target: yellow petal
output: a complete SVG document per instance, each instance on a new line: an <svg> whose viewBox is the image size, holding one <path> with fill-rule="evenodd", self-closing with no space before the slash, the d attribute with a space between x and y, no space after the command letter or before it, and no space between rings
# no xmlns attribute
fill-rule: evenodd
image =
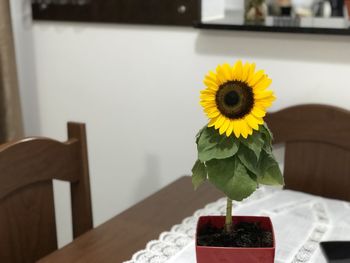
<svg viewBox="0 0 350 263"><path fill-rule="evenodd" d="M201 101L200 104L204 109L207 108L209 108L216 107L216 106L215 102L213 102Z"/></svg>
<svg viewBox="0 0 350 263"><path fill-rule="evenodd" d="M207 98L203 99L202 97L201 101L211 103L215 103L215 99Z"/></svg>
<svg viewBox="0 0 350 263"><path fill-rule="evenodd" d="M212 100L211 101L201 100L200 102L200 106L201 105L204 107L212 107L216 106L216 102Z"/></svg>
<svg viewBox="0 0 350 263"><path fill-rule="evenodd" d="M216 72L210 71L209 71L207 75L207 77L211 79L216 82L217 81L217 77L215 73Z"/></svg>
<svg viewBox="0 0 350 263"><path fill-rule="evenodd" d="M217 77L215 77L215 78L209 75L207 75L204 79L204 81L203 81L206 86L209 87L215 88L215 87L219 86L219 84L217 80Z"/></svg>
<svg viewBox="0 0 350 263"><path fill-rule="evenodd" d="M255 63L252 63L250 66L248 75L247 79L247 83L254 75L255 71L255 67L256 67Z"/></svg>
<svg viewBox="0 0 350 263"><path fill-rule="evenodd" d="M273 93L273 95L267 98L265 98L265 100L269 100L274 101L276 100L276 97Z"/></svg>
<svg viewBox="0 0 350 263"><path fill-rule="evenodd" d="M255 100L255 104L257 107L264 108L270 107L275 99L274 95L269 97L261 99L257 99Z"/></svg>
<svg viewBox="0 0 350 263"><path fill-rule="evenodd" d="M249 125L248 135L252 135L253 134L253 130Z"/></svg>
<svg viewBox="0 0 350 263"><path fill-rule="evenodd" d="M263 78L265 74L264 75L264 70L260 70L254 74L248 81L248 85L249 83L250 87L253 87L257 82L261 80L262 76Z"/></svg>
<svg viewBox="0 0 350 263"><path fill-rule="evenodd" d="M219 86L219 83L216 75L213 71L209 71L207 75L205 75L204 81L210 82L211 83L217 86L218 84Z"/></svg>
<svg viewBox="0 0 350 263"><path fill-rule="evenodd" d="M204 94L201 94L200 97L202 101L215 101L216 98L214 97L216 96Z"/></svg>
<svg viewBox="0 0 350 263"><path fill-rule="evenodd" d="M213 118L219 116L220 114L220 112L218 111L213 111L215 112L207 113L207 115L209 118Z"/></svg>
<svg viewBox="0 0 350 263"><path fill-rule="evenodd" d="M251 129L248 125L245 120L240 120L241 132L241 134L243 138L247 138L249 133L250 128Z"/></svg>
<svg viewBox="0 0 350 263"><path fill-rule="evenodd" d="M233 122L233 132L234 130L235 137L239 138L241 133L241 131L240 120L237 120Z"/></svg>
<svg viewBox="0 0 350 263"><path fill-rule="evenodd" d="M212 84L208 83L205 83L207 89L213 92L216 92L219 88L219 86L217 85Z"/></svg>
<svg viewBox="0 0 350 263"><path fill-rule="evenodd" d="M230 65L226 64L222 64L224 65L218 65L216 69L216 73L217 77L221 84L225 83L231 80L231 73L229 71Z"/></svg>
<svg viewBox="0 0 350 263"><path fill-rule="evenodd" d="M219 65L218 65L216 69L217 78L222 85L223 83L227 82L225 76L225 75L221 67L223 66Z"/></svg>
<svg viewBox="0 0 350 263"><path fill-rule="evenodd" d="M254 97L254 99L261 99L268 98L272 96L273 96L274 92L270 90L264 90L266 91L259 92L255 92Z"/></svg>
<svg viewBox="0 0 350 263"><path fill-rule="evenodd" d="M226 136L228 137L232 134L233 130L233 127L234 123L235 122L231 121L230 120L229 125L226 131Z"/></svg>
<svg viewBox="0 0 350 263"><path fill-rule="evenodd" d="M257 119L252 115L250 114L248 114L244 119L252 129L257 130L259 130L259 127Z"/></svg>
<svg viewBox="0 0 350 263"><path fill-rule="evenodd" d="M225 117L221 115L220 114L215 124L215 129L216 129L220 128L223 124L225 120Z"/></svg>
<svg viewBox="0 0 350 263"><path fill-rule="evenodd" d="M212 85L218 85L216 78L216 76L214 80L214 78L209 76L210 75L206 75L203 81L205 83L203 84L210 83Z"/></svg>
<svg viewBox="0 0 350 263"><path fill-rule="evenodd" d="M247 127L247 129L248 135L252 135L253 134L253 130L252 127L249 126L247 122L246 121ZM248 137L248 136L247 135L247 137Z"/></svg>
<svg viewBox="0 0 350 263"><path fill-rule="evenodd" d="M215 103L216 102L213 102L201 101L200 104L204 109L207 108L211 108L216 106Z"/></svg>
<svg viewBox="0 0 350 263"><path fill-rule="evenodd" d="M259 107L258 107L255 105L252 110L251 113L256 117L264 117L266 114L266 112L262 109Z"/></svg>
<svg viewBox="0 0 350 263"><path fill-rule="evenodd" d="M217 121L217 118L213 118L209 121L208 126L209 127L210 127L214 126L216 121Z"/></svg>
<svg viewBox="0 0 350 263"><path fill-rule="evenodd" d="M220 135L221 135L226 132L227 129L230 123L230 120L226 118L223 124L220 128L219 131Z"/></svg>
<svg viewBox="0 0 350 263"><path fill-rule="evenodd" d="M206 86L206 90L208 90L208 92L215 93L218 91L219 87L217 86Z"/></svg>
<svg viewBox="0 0 350 263"><path fill-rule="evenodd" d="M273 101L257 101L256 100L255 105L260 108L264 108L266 112L266 108L270 107L271 106Z"/></svg>
<svg viewBox="0 0 350 263"><path fill-rule="evenodd" d="M222 83L224 83L232 80L232 72L231 68L229 64L225 63L226 64L220 65L217 68L217 73L221 76L220 80L221 78Z"/></svg>
<svg viewBox="0 0 350 263"><path fill-rule="evenodd" d="M256 90L263 90L267 88L271 85L272 81L272 79L268 78L265 74L265 77L264 77L257 82L254 86L253 89Z"/></svg>
<svg viewBox="0 0 350 263"><path fill-rule="evenodd" d="M263 118L254 116L255 115L251 115L256 119L256 121L258 125L262 125L264 122Z"/></svg>
<svg viewBox="0 0 350 263"><path fill-rule="evenodd" d="M233 79L236 80L242 80L243 71L243 67L242 62L241 60L238 60L235 64L233 68Z"/></svg>
<svg viewBox="0 0 350 263"><path fill-rule="evenodd" d="M248 79L251 66L250 63L245 63L245 65L243 66L242 77L242 81L244 82L248 80L246 79Z"/></svg>
<svg viewBox="0 0 350 263"><path fill-rule="evenodd" d="M205 109L204 107L204 111L207 113L210 113L218 111L217 107L207 107Z"/></svg>
<svg viewBox="0 0 350 263"><path fill-rule="evenodd" d="M202 90L201 89L200 94L212 95L215 96L215 91L211 90L213 89L208 89L208 88L204 90Z"/></svg>

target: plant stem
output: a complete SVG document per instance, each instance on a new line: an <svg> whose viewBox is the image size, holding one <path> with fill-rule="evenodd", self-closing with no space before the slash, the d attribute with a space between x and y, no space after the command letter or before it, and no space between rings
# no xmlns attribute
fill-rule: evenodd
<svg viewBox="0 0 350 263"><path fill-rule="evenodd" d="M233 225L232 220L232 200L229 198L227 198L226 216L225 223L225 231L229 233L230 231L231 233Z"/></svg>

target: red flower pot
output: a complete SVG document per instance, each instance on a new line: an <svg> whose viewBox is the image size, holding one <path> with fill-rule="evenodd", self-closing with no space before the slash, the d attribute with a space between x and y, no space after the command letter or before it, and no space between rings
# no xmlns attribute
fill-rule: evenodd
<svg viewBox="0 0 350 263"><path fill-rule="evenodd" d="M233 216L233 223L236 224L240 222L248 222L252 223L259 222L262 228L267 231L272 231L273 243L272 247L254 248L228 247L221 247L199 246L197 243L197 237L196 240L196 253L197 263L273 263L275 255L275 239L272 225L271 221L269 217L238 216ZM199 218L197 226L197 233L199 233L199 230L205 225L210 222L213 226L218 227L223 227L225 223L225 216L203 216Z"/></svg>

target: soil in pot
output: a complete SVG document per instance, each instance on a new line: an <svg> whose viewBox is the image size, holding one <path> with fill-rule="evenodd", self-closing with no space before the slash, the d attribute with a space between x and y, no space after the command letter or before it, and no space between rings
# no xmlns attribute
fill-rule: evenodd
<svg viewBox="0 0 350 263"><path fill-rule="evenodd" d="M261 228L259 223L244 222L240 222L234 225L232 231L228 233L223 227L219 228L214 226L209 222L199 230L199 232L197 235L197 245L201 246L224 247L273 247L273 236L271 231L267 231Z"/></svg>

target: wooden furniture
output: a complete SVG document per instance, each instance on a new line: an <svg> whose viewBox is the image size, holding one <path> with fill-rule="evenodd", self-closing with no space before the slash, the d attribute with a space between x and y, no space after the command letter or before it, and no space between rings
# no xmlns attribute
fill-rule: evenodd
<svg viewBox="0 0 350 263"><path fill-rule="evenodd" d="M33 262L57 249L52 179L57 179L70 182L71 186L72 213L73 225L73 233L74 239L93 227L90 194L88 163L85 125L77 123L68 123L68 141L63 143L45 138L28 138L7 143L0 146L0 257L0 263Z"/></svg>
<svg viewBox="0 0 350 263"><path fill-rule="evenodd" d="M168 230L175 224L181 223L184 218L190 216L198 209L203 207L210 202L215 201L224 195L211 185L206 183L201 186L198 190L194 191L191 182L191 177L184 176L168 186L141 202L96 228L83 235L70 244L39 261L41 263L101 263L122 262L130 259L134 253L144 248L147 242L153 239L157 239L160 233Z"/></svg>
<svg viewBox="0 0 350 263"><path fill-rule="evenodd" d="M286 150L285 154L284 173L286 188L306 192L317 195L350 201L350 112L336 107L321 105L301 105L288 108L268 115L266 121L274 135L274 143L285 143Z"/></svg>

